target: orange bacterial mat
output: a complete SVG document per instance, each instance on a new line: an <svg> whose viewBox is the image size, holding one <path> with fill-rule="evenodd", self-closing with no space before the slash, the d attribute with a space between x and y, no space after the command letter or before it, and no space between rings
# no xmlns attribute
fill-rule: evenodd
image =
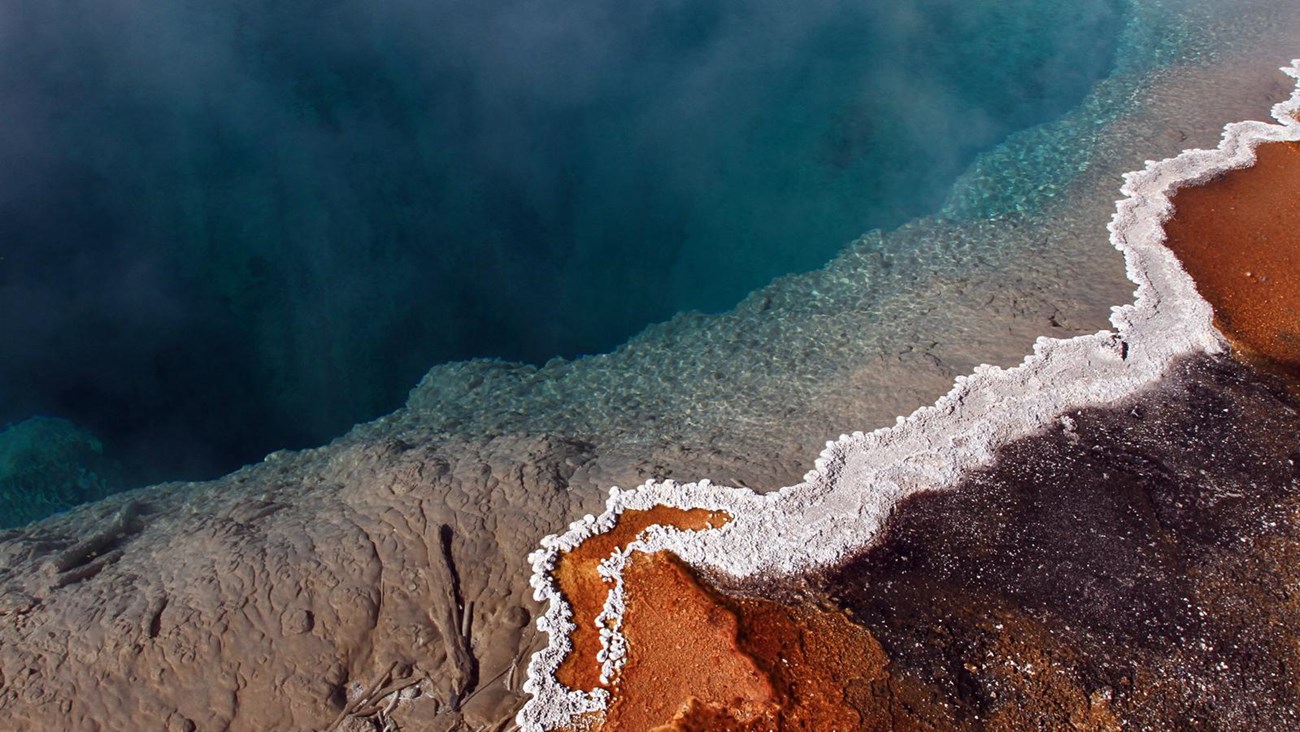
<svg viewBox="0 0 1300 732"><path fill-rule="evenodd" d="M1266 143L1257 148L1257 162L1249 168L1231 171L1205 184L1177 191L1173 199L1176 214L1166 224L1167 243L1196 283L1199 292L1214 308L1218 327L1246 358L1300 378L1300 143Z"/></svg>

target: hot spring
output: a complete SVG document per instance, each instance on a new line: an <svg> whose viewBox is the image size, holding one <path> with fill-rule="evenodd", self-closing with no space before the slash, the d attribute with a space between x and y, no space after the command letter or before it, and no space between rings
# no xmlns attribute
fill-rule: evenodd
<svg viewBox="0 0 1300 732"><path fill-rule="evenodd" d="M587 0L167 1L14 0L0 9L0 361L0 453L9 482L58 480L69 494L10 523L130 484L212 477L278 449L312 446L396 408L431 365L483 357L539 364L609 351L647 326L685 311L725 311L776 277L818 268L865 230L890 229L940 208L977 155L1074 109L1098 81L1139 62L1122 55L1123 35L1138 26L1124 0L671 0L633 4ZM1032 186L1036 173L1031 160L1013 176Z"/></svg>

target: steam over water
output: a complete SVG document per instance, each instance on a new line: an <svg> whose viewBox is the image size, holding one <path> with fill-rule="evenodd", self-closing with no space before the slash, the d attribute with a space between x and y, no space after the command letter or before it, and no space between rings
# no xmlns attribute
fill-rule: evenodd
<svg viewBox="0 0 1300 732"><path fill-rule="evenodd" d="M894 227L938 208L973 157L1018 131L1070 111L1116 64L1116 48L1131 9L1121 0L666 0L632 3L603 0L234 0L220 4L193 0L11 0L0 12L0 425L40 414L66 418L69 454L110 455L120 466L79 471L85 485L212 476L278 448L313 445L397 407L429 366L484 355L537 363L610 350L647 325L686 310L723 311L775 276L817 268L863 230ZM34 464L25 444L0 447ZM48 435L57 422L21 434Z"/></svg>

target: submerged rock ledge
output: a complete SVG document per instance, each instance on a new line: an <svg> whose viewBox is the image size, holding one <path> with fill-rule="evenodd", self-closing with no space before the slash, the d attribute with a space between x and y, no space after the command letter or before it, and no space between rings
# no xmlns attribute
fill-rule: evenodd
<svg viewBox="0 0 1300 732"><path fill-rule="evenodd" d="M877 542L893 510L920 492L949 490L992 462L999 449L1043 430L1074 409L1105 407L1129 400L1161 381L1180 360L1222 353L1227 343L1214 326L1214 311L1163 241L1175 191L1252 164L1258 144L1300 140L1300 87L1272 110L1276 123L1243 122L1227 125L1217 150L1192 150L1125 176L1124 195L1110 225L1111 241L1124 254L1128 276L1138 286L1134 303L1113 310L1114 330L1063 340L1040 338L1020 367L1006 369L983 365L957 382L946 396L886 429L844 436L829 444L803 482L763 496L748 489L701 483L649 482L634 491L612 490L604 513L574 522L565 533L547 537L531 558L536 599L550 603L538 626L550 635L549 645L533 657L524 689L533 695L517 719L526 730L581 728L595 723L611 702L610 688L627 656L627 646L619 631L625 606L623 571L635 553L669 552L695 570L731 583L788 581L792 576L824 571ZM615 530L624 511L653 511L658 507L726 513L731 518L716 528L694 531L663 525L647 528L635 542L621 544L598 569L610 586L607 602L597 617L574 617L551 572L591 537ZM572 689L555 677L562 663L573 654L585 654L578 662L599 665L601 684ZM575 622L600 627L601 649L573 646ZM1300 60L1283 70L1300 82Z"/></svg>

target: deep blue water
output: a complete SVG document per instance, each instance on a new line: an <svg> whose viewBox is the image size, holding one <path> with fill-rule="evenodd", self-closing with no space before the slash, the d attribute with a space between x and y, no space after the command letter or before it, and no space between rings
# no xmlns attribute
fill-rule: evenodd
<svg viewBox="0 0 1300 732"><path fill-rule="evenodd" d="M278 448L314 445L398 406L422 373L436 363L485 355L536 362L609 350L648 324L685 310L724 310L775 276L818 267L855 235L933 211L971 158L1013 132L1067 112L1111 67L1125 7L1121 0L420 0L8 0L0 15L0 425L40 413L64 417L95 432L135 482L213 476Z"/></svg>

